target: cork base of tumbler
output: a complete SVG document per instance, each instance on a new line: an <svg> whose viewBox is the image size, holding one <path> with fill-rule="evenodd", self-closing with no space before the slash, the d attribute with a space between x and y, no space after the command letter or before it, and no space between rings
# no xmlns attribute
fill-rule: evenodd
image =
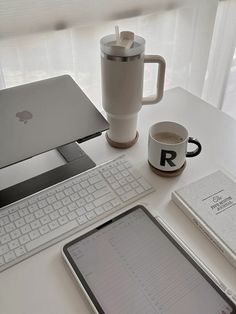
<svg viewBox="0 0 236 314"><path fill-rule="evenodd" d="M121 149L125 149L130 147L134 145L137 141L139 136L138 132L136 132L136 135L134 139L128 142L122 143L116 142L110 139L107 133L106 134L106 139L107 141L112 147Z"/></svg>

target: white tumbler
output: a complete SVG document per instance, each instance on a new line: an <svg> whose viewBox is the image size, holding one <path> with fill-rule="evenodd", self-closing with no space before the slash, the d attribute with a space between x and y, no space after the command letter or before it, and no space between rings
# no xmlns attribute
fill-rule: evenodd
<svg viewBox="0 0 236 314"><path fill-rule="evenodd" d="M121 32L119 35L113 34L103 37L100 42L101 50L101 70L102 92L102 104L107 116L110 127L106 135L108 141L112 146L120 148L126 148L132 146L138 139L137 125L138 113L143 105L156 103L160 101L163 95L165 72L165 60L160 55L144 55L145 45L145 41L142 37L134 35L132 32ZM144 63L159 63L157 75L156 95L143 98Z"/></svg>

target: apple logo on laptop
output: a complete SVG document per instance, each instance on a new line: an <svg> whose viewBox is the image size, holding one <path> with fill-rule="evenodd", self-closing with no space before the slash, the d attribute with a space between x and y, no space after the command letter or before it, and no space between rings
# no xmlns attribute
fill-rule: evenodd
<svg viewBox="0 0 236 314"><path fill-rule="evenodd" d="M33 116L31 112L25 110L17 113L16 112L16 117L19 118L19 121L24 122L25 125L28 121L28 120L32 119Z"/></svg>

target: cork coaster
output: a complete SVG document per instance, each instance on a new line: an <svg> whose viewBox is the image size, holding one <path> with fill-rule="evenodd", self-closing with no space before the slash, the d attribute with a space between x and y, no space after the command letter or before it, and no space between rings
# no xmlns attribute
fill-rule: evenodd
<svg viewBox="0 0 236 314"><path fill-rule="evenodd" d="M132 140L128 142L122 143L116 142L112 140L109 138L107 132L106 134L106 138L108 143L113 147L123 149L128 148L134 145L137 142L139 135L137 131L136 136L133 140Z"/></svg>
<svg viewBox="0 0 236 314"><path fill-rule="evenodd" d="M174 171L163 171L156 168L151 165L149 161L148 162L150 167L152 171L156 174L160 176L167 177L175 177L181 174L185 168L186 166L186 160L185 162L181 168Z"/></svg>

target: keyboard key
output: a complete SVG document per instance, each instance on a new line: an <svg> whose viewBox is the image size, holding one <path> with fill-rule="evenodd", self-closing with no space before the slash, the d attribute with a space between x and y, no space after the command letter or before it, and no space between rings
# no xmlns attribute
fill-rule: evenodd
<svg viewBox="0 0 236 314"><path fill-rule="evenodd" d="M85 207L85 208L87 212L92 210L96 207L91 203L89 205L88 203Z"/></svg>
<svg viewBox="0 0 236 314"><path fill-rule="evenodd" d="M37 210L34 214L37 219L42 218L40 217L44 216L44 213L42 209L38 209L40 210Z"/></svg>
<svg viewBox="0 0 236 314"><path fill-rule="evenodd" d="M116 182L116 179L112 176L108 178L107 177L107 181L110 183L108 184L111 184Z"/></svg>
<svg viewBox="0 0 236 314"><path fill-rule="evenodd" d="M66 206L71 203L71 199L69 197L65 197L62 201L63 205Z"/></svg>
<svg viewBox="0 0 236 314"><path fill-rule="evenodd" d="M90 186L89 182L86 180L80 183L83 188L86 188Z"/></svg>
<svg viewBox="0 0 236 314"><path fill-rule="evenodd" d="M65 193L64 195L63 191L62 191L56 194L57 201L58 200L60 200L64 198L65 197Z"/></svg>
<svg viewBox="0 0 236 314"><path fill-rule="evenodd" d="M111 185L112 189L115 190L119 188L120 186L121 185L117 182L116 182L112 184Z"/></svg>
<svg viewBox="0 0 236 314"><path fill-rule="evenodd" d="M94 185L97 190L102 188L106 186L106 183L103 181L101 181L99 182Z"/></svg>
<svg viewBox="0 0 236 314"><path fill-rule="evenodd" d="M81 190L82 188L80 184L78 183L76 184L75 184L72 188L74 192L77 192Z"/></svg>
<svg viewBox="0 0 236 314"><path fill-rule="evenodd" d="M57 228L58 226L59 228L59 224L56 220L49 223L49 225L50 229L53 230Z"/></svg>
<svg viewBox="0 0 236 314"><path fill-rule="evenodd" d="M16 225L16 227L18 227L19 228L26 224L25 220L22 218L19 219L15 221L15 226L12 224L13 226L12 230L9 230L9 232L14 230ZM6 225L5 229L7 227Z"/></svg>
<svg viewBox="0 0 236 314"><path fill-rule="evenodd" d="M19 239L20 244L22 245L30 241L29 235L26 234L26 235L21 236Z"/></svg>
<svg viewBox="0 0 236 314"><path fill-rule="evenodd" d="M77 222L76 221L72 221L54 230L49 233L38 238L28 243L26 243L26 247L27 251L30 251L60 236L64 233L65 233L72 230L78 226Z"/></svg>
<svg viewBox="0 0 236 314"><path fill-rule="evenodd" d="M139 187L139 183L136 181L135 181L131 183L131 185L134 189Z"/></svg>
<svg viewBox="0 0 236 314"><path fill-rule="evenodd" d="M101 207L97 207L99 208L95 208L95 211L97 215L100 215L104 213L104 209Z"/></svg>
<svg viewBox="0 0 236 314"><path fill-rule="evenodd" d="M103 178L107 178L112 175L111 174L109 171L105 171L101 174L105 177Z"/></svg>
<svg viewBox="0 0 236 314"><path fill-rule="evenodd" d="M98 207L113 199L114 198L115 198L113 193L109 193L100 198L95 200L94 203L95 206Z"/></svg>
<svg viewBox="0 0 236 314"><path fill-rule="evenodd" d="M86 214L87 218L90 220L95 218L96 216L97 215L93 212L90 212Z"/></svg>
<svg viewBox="0 0 236 314"><path fill-rule="evenodd" d="M6 217L2 217L0 220L0 227L10 223L10 218L9 220L8 216L4 216Z"/></svg>
<svg viewBox="0 0 236 314"><path fill-rule="evenodd" d="M46 200L43 200L38 202L38 207L41 209L47 206L48 204Z"/></svg>
<svg viewBox="0 0 236 314"><path fill-rule="evenodd" d="M62 216L64 217L60 217L58 220L59 224L62 225L66 224L68 221L68 220L67 216Z"/></svg>
<svg viewBox="0 0 236 314"><path fill-rule="evenodd" d="M78 208L76 211L76 212L78 215L79 216L80 216L86 213L86 210L83 208Z"/></svg>
<svg viewBox="0 0 236 314"><path fill-rule="evenodd" d="M121 198L123 201L127 201L131 199L137 195L137 192L133 190L131 191L130 191L122 195Z"/></svg>
<svg viewBox="0 0 236 314"><path fill-rule="evenodd" d="M79 207L74 203L70 204L68 207L69 211L73 211L77 209Z"/></svg>
<svg viewBox="0 0 236 314"><path fill-rule="evenodd" d="M49 196L47 199L48 204L52 204L57 201L56 197L54 196Z"/></svg>
<svg viewBox="0 0 236 314"><path fill-rule="evenodd" d="M94 200L94 196L93 195L89 195L85 197L86 202L88 203L93 201Z"/></svg>
<svg viewBox="0 0 236 314"><path fill-rule="evenodd" d="M122 174L121 173L117 173L115 176L115 177L118 182L121 178L122 180Z"/></svg>
<svg viewBox="0 0 236 314"><path fill-rule="evenodd" d="M131 183L134 179L131 175L130 175L126 177L127 182Z"/></svg>
<svg viewBox="0 0 236 314"><path fill-rule="evenodd" d="M21 202L19 205L19 208L22 209L27 207L28 206L28 202L27 201L23 201L25 202Z"/></svg>
<svg viewBox="0 0 236 314"><path fill-rule="evenodd" d="M50 230L48 226L46 225L44 226L42 226L39 230L40 234L42 234L42 235L49 232Z"/></svg>
<svg viewBox="0 0 236 314"><path fill-rule="evenodd" d="M10 241L11 239L9 234L7 234L3 235L0 239L0 244L4 244Z"/></svg>
<svg viewBox="0 0 236 314"><path fill-rule="evenodd" d="M136 188L136 192L139 194L145 191L143 187L139 186L141 187Z"/></svg>
<svg viewBox="0 0 236 314"><path fill-rule="evenodd" d="M55 211L49 214L49 215L51 219L51 220L55 220L59 218L60 216L58 212L59 211Z"/></svg>
<svg viewBox="0 0 236 314"><path fill-rule="evenodd" d="M122 188L120 188L116 190L116 193L119 195L123 195L125 192L126 191Z"/></svg>
<svg viewBox="0 0 236 314"><path fill-rule="evenodd" d="M56 210L61 209L59 208L63 207L63 205L61 201L58 201L53 204L53 208Z"/></svg>
<svg viewBox="0 0 236 314"><path fill-rule="evenodd" d="M35 203L31 205L28 207L30 213L32 213L39 209L38 205Z"/></svg>
<svg viewBox="0 0 236 314"><path fill-rule="evenodd" d="M29 224L26 225L21 228L20 229L22 234L25 234L31 231L31 228Z"/></svg>
<svg viewBox="0 0 236 314"><path fill-rule="evenodd" d="M68 196L74 193L72 189L73 188L69 188L65 190L65 194Z"/></svg>
<svg viewBox="0 0 236 314"><path fill-rule="evenodd" d="M100 175L97 175L93 176L93 177L89 179L89 183L92 185L102 180L102 177Z"/></svg>
<svg viewBox="0 0 236 314"><path fill-rule="evenodd" d="M7 263L13 260L14 260L15 256L15 253L12 251L9 252L4 255L5 262Z"/></svg>
<svg viewBox="0 0 236 314"><path fill-rule="evenodd" d="M23 217L27 215L28 213L29 215L29 212L27 208L22 208L24 209L20 209L19 212L20 217Z"/></svg>
<svg viewBox="0 0 236 314"><path fill-rule="evenodd" d="M0 227L0 237L6 233L4 227Z"/></svg>
<svg viewBox="0 0 236 314"><path fill-rule="evenodd" d="M22 246L20 247L18 247L15 251L16 256L18 257L26 253L26 251L24 247Z"/></svg>
<svg viewBox="0 0 236 314"><path fill-rule="evenodd" d="M10 250L12 250L18 247L19 247L20 244L19 243L18 239L16 239L14 240L10 242L9 241L8 247L9 245Z"/></svg>
<svg viewBox="0 0 236 314"><path fill-rule="evenodd" d="M119 183L122 187L123 186L127 183L127 180L124 178L123 177L120 181L119 179Z"/></svg>
<svg viewBox="0 0 236 314"><path fill-rule="evenodd" d="M103 207L105 211L110 211L113 207L111 203L109 202L105 204L104 203Z"/></svg>
<svg viewBox="0 0 236 314"><path fill-rule="evenodd" d="M96 188L93 186L89 186L87 189L88 193L92 194L92 193L96 191Z"/></svg>
<svg viewBox="0 0 236 314"><path fill-rule="evenodd" d="M132 187L128 184L124 186L124 190L127 192L131 191L132 189Z"/></svg>
<svg viewBox="0 0 236 314"><path fill-rule="evenodd" d="M86 202L83 198L78 200L77 199L76 204L79 206L77 207L81 207L87 204L86 203ZM75 207L74 209L76 209Z"/></svg>
<svg viewBox="0 0 236 314"><path fill-rule="evenodd" d="M29 223L35 220L35 218L33 214L30 214L24 217L24 218L27 224L28 223Z"/></svg>
<svg viewBox="0 0 236 314"><path fill-rule="evenodd" d="M16 230L15 230L10 233L11 239L14 239L18 238L21 234L20 230L18 229Z"/></svg>
<svg viewBox="0 0 236 314"><path fill-rule="evenodd" d="M67 216L69 220L73 220L77 218L77 214L75 212L71 212L67 214Z"/></svg>
<svg viewBox="0 0 236 314"><path fill-rule="evenodd" d="M73 202L79 199L80 197L78 193L73 193L75 194L70 195L70 197ZM55 209L56 209L56 208L55 207Z"/></svg>
<svg viewBox="0 0 236 314"><path fill-rule="evenodd" d="M0 247L0 256L4 254L9 251L9 249L7 245L3 245L1 246Z"/></svg>
<svg viewBox="0 0 236 314"><path fill-rule="evenodd" d="M50 205L49 205L45 207L44 210L45 213L48 214L54 211L53 207Z"/></svg>
<svg viewBox="0 0 236 314"><path fill-rule="evenodd" d="M8 233L16 229L15 225L13 224L15 223L11 223L9 224L4 227L6 232L7 233ZM23 219L23 224L20 224L19 227L20 227L24 224L25 224L24 220ZM17 223L16 226L18 227Z"/></svg>
<svg viewBox="0 0 236 314"><path fill-rule="evenodd" d="M79 191L79 196L81 197L85 197L87 194L88 196L88 194L87 190L83 189L84 190Z"/></svg>
<svg viewBox="0 0 236 314"><path fill-rule="evenodd" d="M43 216L40 220L41 224L43 225L48 224L51 220L49 216L47 215L45 216Z"/></svg>
<svg viewBox="0 0 236 314"><path fill-rule="evenodd" d="M30 236L31 240L35 239L40 236L40 234L38 230L34 230L29 233L29 238Z"/></svg>
<svg viewBox="0 0 236 314"><path fill-rule="evenodd" d="M111 201L111 202L113 206L114 207L118 206L122 204L121 200L118 198L116 198Z"/></svg>
<svg viewBox="0 0 236 314"><path fill-rule="evenodd" d="M34 220L36 221L33 221L30 225L32 229L32 230L37 229L41 226L41 224L39 220Z"/></svg>
<svg viewBox="0 0 236 314"><path fill-rule="evenodd" d="M107 187L103 187L105 188L102 188L93 193L93 195L95 199L99 198L104 195L110 192L111 190Z"/></svg>
<svg viewBox="0 0 236 314"><path fill-rule="evenodd" d="M138 181L142 186L145 190L147 190L151 188L150 184L147 183L144 179L145 178L140 178Z"/></svg>
<svg viewBox="0 0 236 314"><path fill-rule="evenodd" d="M59 212L61 216L62 216L68 213L70 211L66 208L68 207L64 207L60 209L59 208Z"/></svg>
<svg viewBox="0 0 236 314"><path fill-rule="evenodd" d="M81 225L87 222L88 220L85 215L83 215L79 217L78 220L79 224Z"/></svg>

